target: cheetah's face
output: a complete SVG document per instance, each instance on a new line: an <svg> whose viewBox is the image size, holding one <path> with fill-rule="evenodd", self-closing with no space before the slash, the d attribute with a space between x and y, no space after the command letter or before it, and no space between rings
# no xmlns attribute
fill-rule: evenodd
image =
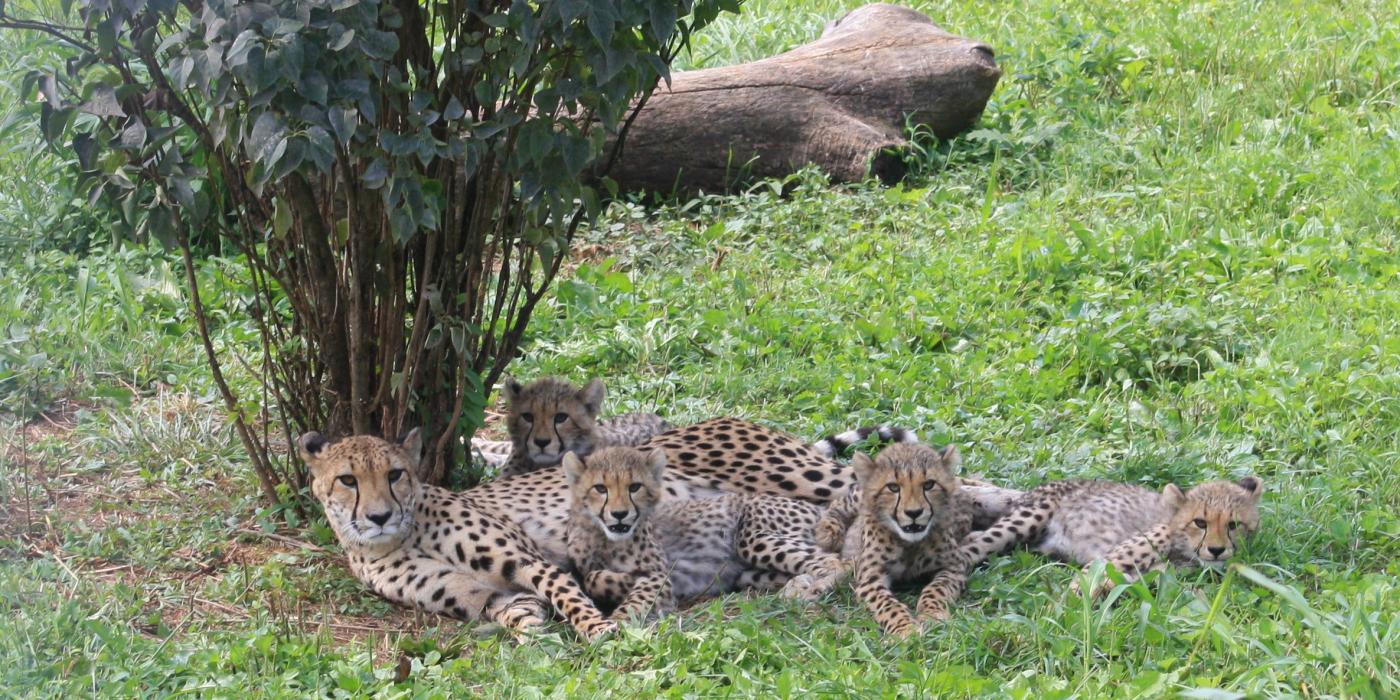
<svg viewBox="0 0 1400 700"><path fill-rule="evenodd" d="M508 428L515 450L527 456L534 465L543 467L558 464L565 453L570 452L585 456L591 453L596 443L597 418L604 395L604 386L600 380L594 379L581 389L566 381L555 378L543 378L525 386L511 378L505 378L502 393L508 405Z"/></svg>
<svg viewBox="0 0 1400 700"><path fill-rule="evenodd" d="M571 492L571 506L574 512L583 515L595 523L609 540L618 541L629 539L655 508L662 494L661 481L666 463L666 453L661 450L646 452L626 447L604 448L583 460L572 452L565 453L562 464Z"/></svg>
<svg viewBox="0 0 1400 700"><path fill-rule="evenodd" d="M1164 490L1163 501L1176 503L1176 511L1171 522L1189 544L1190 555L1206 566L1221 566L1234 555L1245 539L1259 528L1258 499L1263 490L1263 482L1255 476L1248 476L1236 482L1224 481L1210 482L1196 486L1183 494L1176 486L1169 486Z"/></svg>
<svg viewBox="0 0 1400 700"><path fill-rule="evenodd" d="M317 431L308 432L298 440L298 453L311 469L313 493L322 504L331 525L345 548L376 547L401 541L414 527L414 507L420 491L416 471L421 445L418 430L414 429L402 442L394 444L373 436L353 436L331 444Z"/></svg>
<svg viewBox="0 0 1400 700"><path fill-rule="evenodd" d="M958 487L955 472L961 460L957 448L951 445L939 450L920 444L894 444L882 451L875 460L857 452L852 462L861 487L862 507L901 540L911 543L921 541L951 509L953 495Z"/></svg>

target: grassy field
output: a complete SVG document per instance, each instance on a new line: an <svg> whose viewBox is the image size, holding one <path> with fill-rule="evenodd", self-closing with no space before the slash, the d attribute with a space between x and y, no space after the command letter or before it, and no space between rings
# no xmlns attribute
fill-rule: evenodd
<svg viewBox="0 0 1400 700"><path fill-rule="evenodd" d="M1400 11L1394 3L1031 1L1020 3L914 2L947 29L991 43L1006 74L977 130L946 144L928 144L907 187L832 187L812 173L727 198L706 198L657 209L618 206L587 237L575 265L537 316L517 376L606 377L612 410L655 409L680 422L731 413L809 436L859 423L892 422L962 446L968 470L1021 487L1072 475L1160 485L1257 474L1266 482L1263 530L1229 573L1168 573L1099 606L1065 593L1074 569L1020 552L981 568L949 623L903 644L885 641L847 591L807 608L772 598L730 596L587 648L561 626L528 640L396 610L358 589L322 524L288 528L287 514L262 510L238 448L216 407L170 260L158 252L16 253L0 265L0 413L43 416L0 429L0 696L140 694L442 697L803 695L1061 697L1394 697L1400 691L1400 233ZM755 0L698 37L689 67L748 61L808 40L855 2ZM236 353L255 337L238 312L238 283L216 258L203 265L224 348Z"/></svg>

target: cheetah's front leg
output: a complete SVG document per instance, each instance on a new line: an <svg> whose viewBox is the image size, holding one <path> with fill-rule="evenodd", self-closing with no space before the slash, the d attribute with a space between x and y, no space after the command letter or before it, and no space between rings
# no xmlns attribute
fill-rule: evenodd
<svg viewBox="0 0 1400 700"><path fill-rule="evenodd" d="M1019 505L1010 513L1002 517L986 530L972 532L963 539L961 544L962 554L966 557L968 569L974 567L991 555L999 552L1014 544L1032 540L1042 532L1054 513L1055 504L1047 503L1026 503Z"/></svg>
<svg viewBox="0 0 1400 700"><path fill-rule="evenodd" d="M1166 564L1162 553L1170 551L1173 535L1169 524L1161 524L1124 541L1112 549L1105 559L1124 577L1125 583L1131 583L1137 580L1148 571L1165 569ZM1114 587L1115 583L1106 575L1101 583L1095 587L1091 597L1101 597ZM1077 596L1080 591L1079 580L1077 576L1071 585L1071 592ZM1091 564L1082 568L1086 574L1089 570Z"/></svg>
<svg viewBox="0 0 1400 700"><path fill-rule="evenodd" d="M649 613L661 613L673 607L671 587L669 577L662 573L656 574L635 576L633 585L611 616L613 620L618 621L634 619L638 620L645 619Z"/></svg>
<svg viewBox="0 0 1400 700"><path fill-rule="evenodd" d="M735 590L749 590L763 592L767 592L780 589L792 579L792 575L788 573L764 569L744 569L735 580L734 586Z"/></svg>
<svg viewBox="0 0 1400 700"><path fill-rule="evenodd" d="M542 625L549 617L548 609L539 597L506 589L498 582L439 560L426 557L413 557L396 562L396 568L384 570L371 586L378 594L398 603L462 620L489 620L514 630L521 630Z"/></svg>
<svg viewBox="0 0 1400 700"><path fill-rule="evenodd" d="M523 631L543 626L550 617L550 607L548 601L534 594L522 593L498 594L492 599L488 601L483 611L484 616L511 630Z"/></svg>
<svg viewBox="0 0 1400 700"><path fill-rule="evenodd" d="M846 569L839 556L829 552L818 551L814 543L806 538L747 526L740 534L737 550L737 555L752 568L782 572L794 576L782 589L786 596L807 600L813 599L834 586Z"/></svg>
<svg viewBox="0 0 1400 700"><path fill-rule="evenodd" d="M822 550L839 554L843 549L847 532L857 517L859 504L857 493L853 488L847 495L833 502L823 513L820 519L814 526L813 535L816 545Z"/></svg>
<svg viewBox="0 0 1400 700"><path fill-rule="evenodd" d="M603 605L618 606L632 589L635 583L635 578L630 574L608 569L597 569L588 573L584 578L584 588L587 594L596 602Z"/></svg>
<svg viewBox="0 0 1400 700"><path fill-rule="evenodd" d="M949 616L948 606L959 597L966 585L966 575L963 569L944 569L939 571L921 592L917 605L917 611L920 619L936 621L946 620Z"/></svg>
<svg viewBox="0 0 1400 700"><path fill-rule="evenodd" d="M542 594L569 622L585 639L592 641L617 629L616 623L604 617L588 597L580 585L564 569L541 559L526 558L516 561L509 561L502 564L502 576L516 585Z"/></svg>
<svg viewBox="0 0 1400 700"><path fill-rule="evenodd" d="M872 565L862 567L858 574L855 589L858 598L864 602L882 628L888 633L900 637L907 637L916 630L916 620L906 606L897 599L891 590L889 576L881 567Z"/></svg>

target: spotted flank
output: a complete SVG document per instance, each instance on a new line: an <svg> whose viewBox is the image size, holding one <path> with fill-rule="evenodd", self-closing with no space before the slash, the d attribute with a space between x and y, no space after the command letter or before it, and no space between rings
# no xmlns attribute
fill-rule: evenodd
<svg viewBox="0 0 1400 700"><path fill-rule="evenodd" d="M470 443L472 453L480 458L488 467L499 470L509 462L513 451L512 442L508 440L490 440L473 436Z"/></svg>

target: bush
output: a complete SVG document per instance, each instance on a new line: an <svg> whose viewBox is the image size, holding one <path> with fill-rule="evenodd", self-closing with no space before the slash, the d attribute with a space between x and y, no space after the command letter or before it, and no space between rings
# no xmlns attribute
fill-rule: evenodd
<svg viewBox="0 0 1400 700"><path fill-rule="evenodd" d="M531 313L553 278L578 226L596 206L600 183L583 175L603 157L604 141L654 87L692 32L738 2L716 0L580 0L539 3L381 3L364 0L278 0L266 3L78 0L81 29L0 8L0 28L40 31L69 45L77 54L62 69L28 75L21 97L40 100L40 128L49 142L75 157L88 201L115 201L132 230L183 249L193 308L215 378L268 495L305 485L293 463L275 464L258 423L277 423L287 438L305 429L394 435L421 423L430 435L424 477L439 482L463 456L459 435L479 425L486 392L513 355ZM279 411L241 400L227 386L207 330L191 257L192 242L219 238L246 258L253 289L245 310L261 330L263 379Z"/></svg>

